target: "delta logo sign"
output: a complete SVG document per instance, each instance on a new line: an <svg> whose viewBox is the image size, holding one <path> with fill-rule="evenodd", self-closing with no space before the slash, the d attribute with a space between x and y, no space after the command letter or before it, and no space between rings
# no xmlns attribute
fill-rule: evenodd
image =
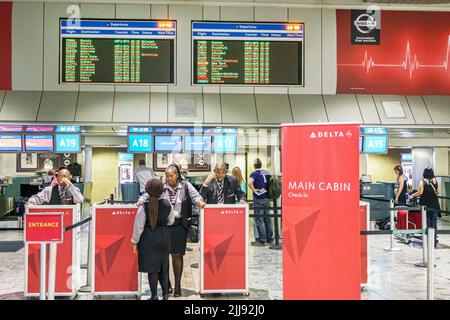
<svg viewBox="0 0 450 320"><path fill-rule="evenodd" d="M346 138L344 137L351 138L352 136L352 132L350 131L345 132L341 131L324 131L326 132L320 131L313 131L310 135L309 137L312 139L329 138Z"/></svg>

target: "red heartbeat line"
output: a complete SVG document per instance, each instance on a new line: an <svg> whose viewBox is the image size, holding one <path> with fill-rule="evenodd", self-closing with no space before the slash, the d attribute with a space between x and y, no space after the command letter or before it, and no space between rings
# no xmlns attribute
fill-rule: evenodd
<svg viewBox="0 0 450 320"><path fill-rule="evenodd" d="M403 68L405 71L409 72L409 77L412 78L414 72L420 68L441 68L445 70L449 70L450 50L450 36L449 34L448 39L446 55L444 59L442 64L421 64L416 54L412 55L409 41L407 41L405 55L403 60L401 64L386 64L376 63L373 58L369 56L367 50L365 52L364 58L361 63L353 64L338 64L338 66L349 67L361 67L365 69L368 75L372 68L381 67Z"/></svg>

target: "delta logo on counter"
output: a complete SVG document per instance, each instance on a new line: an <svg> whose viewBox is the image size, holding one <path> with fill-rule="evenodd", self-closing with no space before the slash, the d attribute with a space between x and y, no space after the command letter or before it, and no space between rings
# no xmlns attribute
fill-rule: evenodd
<svg viewBox="0 0 450 320"><path fill-rule="evenodd" d="M352 136L352 132L350 131L345 132L345 133L342 131L326 131L324 132L320 131L316 132L314 131L310 134L310 138L312 139L329 138L346 138L344 137L351 138Z"/></svg>
<svg viewBox="0 0 450 320"><path fill-rule="evenodd" d="M124 210L120 210L118 211L114 211L113 210L112 215L134 215L137 213L134 211L128 211Z"/></svg>

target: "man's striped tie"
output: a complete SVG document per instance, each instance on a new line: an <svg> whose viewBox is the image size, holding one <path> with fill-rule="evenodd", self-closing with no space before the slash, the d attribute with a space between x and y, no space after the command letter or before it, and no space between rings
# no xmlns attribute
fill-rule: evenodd
<svg viewBox="0 0 450 320"><path fill-rule="evenodd" d="M223 186L223 182L221 183L217 182L218 186L218 196L217 194L218 200L218 204L223 204L224 202L224 197Z"/></svg>

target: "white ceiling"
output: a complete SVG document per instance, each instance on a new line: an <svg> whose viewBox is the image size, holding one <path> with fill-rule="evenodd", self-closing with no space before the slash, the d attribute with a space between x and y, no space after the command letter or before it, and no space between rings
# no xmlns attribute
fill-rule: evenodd
<svg viewBox="0 0 450 320"><path fill-rule="evenodd" d="M80 0L76 1L72 0L14 0L14 2L41 2L94 3L100 3L109 4L113 3L140 4L160 4L183 5L239 6L249 6L290 7L321 8L354 8L363 9L370 5L378 5L381 9L402 10L446 11L450 11L450 0L448 0L446 5L445 3L436 4L447 0L366 0L278 0L188 0ZM12 0L0 0L0 2L10 1Z"/></svg>

